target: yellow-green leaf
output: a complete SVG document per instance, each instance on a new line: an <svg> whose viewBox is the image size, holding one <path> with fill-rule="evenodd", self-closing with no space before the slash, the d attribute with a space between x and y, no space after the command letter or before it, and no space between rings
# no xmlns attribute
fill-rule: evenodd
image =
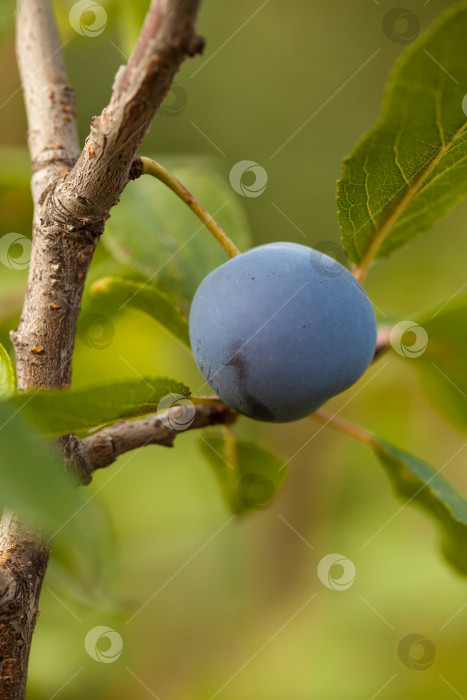
<svg viewBox="0 0 467 700"><path fill-rule="evenodd" d="M170 331L180 340L190 347L188 327L188 321L182 312L172 301L168 296L149 283L141 283L127 278L113 277L106 277L94 282L90 290L91 295L95 301L104 301L120 308L136 308L149 315Z"/></svg>
<svg viewBox="0 0 467 700"><path fill-rule="evenodd" d="M10 396L15 393L16 382L15 379L15 374L9 355L4 347L0 342L0 399L8 398Z"/></svg>

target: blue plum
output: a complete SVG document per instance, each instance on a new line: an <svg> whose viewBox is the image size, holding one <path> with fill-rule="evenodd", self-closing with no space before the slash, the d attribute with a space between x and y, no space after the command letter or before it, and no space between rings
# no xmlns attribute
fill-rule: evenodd
<svg viewBox="0 0 467 700"><path fill-rule="evenodd" d="M196 361L206 381L222 400L240 413L262 421L287 422L303 418L318 409L325 401L354 384L367 368L373 358L376 342L376 321L370 301L363 289L346 268L325 254L302 245L289 243L273 243L257 247L235 257L213 271L203 280L194 297L190 314L190 339Z"/></svg>

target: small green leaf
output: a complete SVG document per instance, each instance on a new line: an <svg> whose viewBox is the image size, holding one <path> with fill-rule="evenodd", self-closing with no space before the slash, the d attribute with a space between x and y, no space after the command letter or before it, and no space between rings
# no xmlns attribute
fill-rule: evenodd
<svg viewBox="0 0 467 700"><path fill-rule="evenodd" d="M58 461L40 439L36 430L12 402L0 402L0 450L1 458L0 481L0 508L11 509L37 524L54 530L62 526L83 503L82 498L72 481L64 472Z"/></svg>
<svg viewBox="0 0 467 700"><path fill-rule="evenodd" d="M441 474L441 470L436 471L426 463L399 449L381 440L375 438L372 442L372 446L390 479L396 494L406 504L416 505L422 508L437 521L442 533L442 550L449 561L462 575L467 575L467 499Z"/></svg>
<svg viewBox="0 0 467 700"><path fill-rule="evenodd" d="M344 161L344 174L338 185L338 213L345 248L354 263L370 262L371 258L389 254L427 230L467 194L467 128L465 95L467 87L467 2L461 2L441 16L426 34L405 52L397 64L386 91L380 121L357 145L350 158Z"/></svg>
<svg viewBox="0 0 467 700"><path fill-rule="evenodd" d="M265 508L271 503L284 479L287 472L285 462L272 453L250 442L237 441L230 437L226 438L207 433L199 437L199 445L202 452L213 467L220 484L223 494L230 509L236 514L240 514Z"/></svg>
<svg viewBox="0 0 467 700"><path fill-rule="evenodd" d="M173 333L181 341L190 346L187 320L180 309L174 304L168 296L149 283L140 283L126 278L108 277L96 281L91 287L90 292L95 301L107 301L121 308L126 307L139 309L153 318Z"/></svg>
<svg viewBox="0 0 467 700"><path fill-rule="evenodd" d="M47 390L18 394L12 400L17 408L22 410L48 438L58 437L72 432L82 434L93 428L117 421L156 412L162 399L169 395L188 396L190 391L184 384L168 378L154 377L143 378L68 390Z"/></svg>
<svg viewBox="0 0 467 700"><path fill-rule="evenodd" d="M8 398L10 396L15 393L16 382L15 379L15 374L9 355L4 347L0 342L0 399Z"/></svg>
<svg viewBox="0 0 467 700"><path fill-rule="evenodd" d="M428 394L438 409L442 410L450 420L465 428L467 427L467 364L466 359L467 337L467 296L463 296L447 304L445 302L418 315L417 322L426 332L428 341L424 352L414 361L414 365L423 372L423 381L428 390Z"/></svg>
<svg viewBox="0 0 467 700"><path fill-rule="evenodd" d="M121 200L106 225L106 233L102 240L109 250L120 262L129 265L147 277L148 282L176 292L180 301L189 301L203 278L213 269L227 261L225 252L209 232L183 202L163 184L148 176L144 176L134 182L130 182L122 195ZM242 251L250 246L250 235L244 212L228 182L215 171L207 166L171 164L164 161L164 165L185 185L224 229Z"/></svg>

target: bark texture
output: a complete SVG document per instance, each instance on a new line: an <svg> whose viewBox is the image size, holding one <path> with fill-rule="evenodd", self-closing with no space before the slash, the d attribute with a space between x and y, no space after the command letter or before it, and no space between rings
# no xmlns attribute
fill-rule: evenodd
<svg viewBox="0 0 467 700"><path fill-rule="evenodd" d="M64 387L70 385L74 339L86 274L110 209L117 201L130 177L130 168L136 152L184 57L201 51L204 42L195 34L194 24L201 0L152 0L138 43L128 64L117 73L110 102L99 117L94 118L84 149L80 152L77 134L74 92L68 84L50 0L18 0L17 25L17 53L29 128L28 139L33 168L32 191L34 203L33 244L28 283L19 327L11 335L16 354L18 387L22 389ZM41 586L50 553L41 536L9 513L3 516L0 525L0 700L23 700L25 692L28 660ZM74 438L67 438L64 443L71 444Z"/></svg>
<svg viewBox="0 0 467 700"><path fill-rule="evenodd" d="M83 483L89 483L92 474L95 470L107 467L114 463L119 456L127 452L150 445L157 445L172 447L176 436L188 430L197 429L220 424L230 424L236 420L237 414L226 405L176 406L167 412L136 421L121 421L96 434L81 440L74 439L65 446L65 452L74 472Z"/></svg>

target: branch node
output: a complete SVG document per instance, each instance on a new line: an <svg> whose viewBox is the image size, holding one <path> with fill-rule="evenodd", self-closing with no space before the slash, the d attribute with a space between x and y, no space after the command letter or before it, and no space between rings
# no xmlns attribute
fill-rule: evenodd
<svg viewBox="0 0 467 700"><path fill-rule="evenodd" d="M130 167L129 174L129 180L135 180L142 176L143 168L143 161L141 157L136 157L133 161Z"/></svg>
<svg viewBox="0 0 467 700"><path fill-rule="evenodd" d="M195 34L191 34L191 35L184 37L182 41L182 46L185 52L188 56L193 57L198 54L202 54L204 50L206 43L204 38L199 35Z"/></svg>

